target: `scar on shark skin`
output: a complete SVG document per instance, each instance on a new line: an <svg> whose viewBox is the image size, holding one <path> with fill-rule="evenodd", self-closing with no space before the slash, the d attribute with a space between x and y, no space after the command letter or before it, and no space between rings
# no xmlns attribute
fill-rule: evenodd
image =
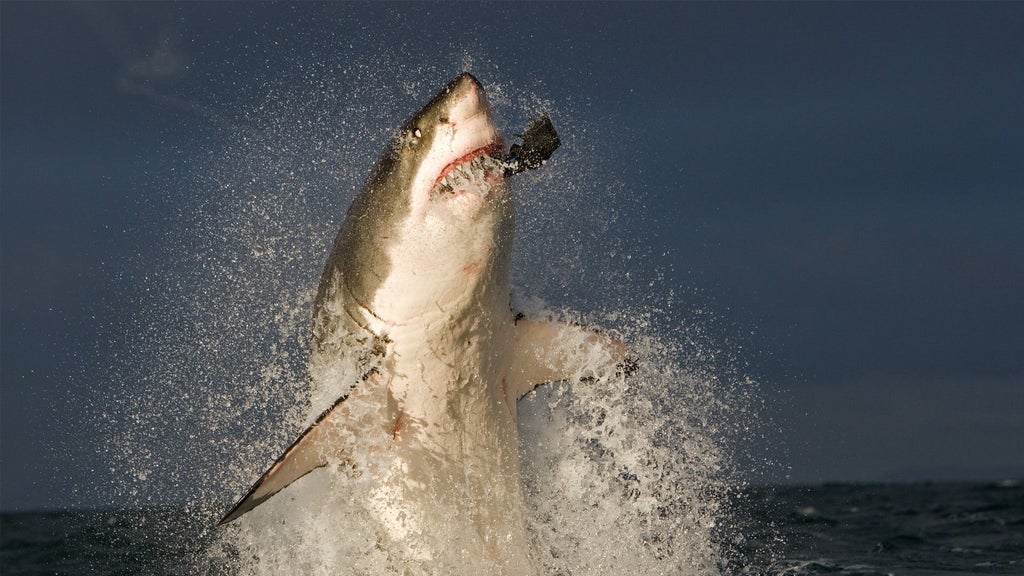
<svg viewBox="0 0 1024 576"><path fill-rule="evenodd" d="M397 417L391 430L391 435L392 439L396 441L400 439L401 432L404 426L405 413L400 411Z"/></svg>
<svg viewBox="0 0 1024 576"><path fill-rule="evenodd" d="M514 410L516 399L510 399L508 393L508 382L506 377L503 377L501 381L501 388L502 398L507 409L511 415L515 416L515 410Z"/></svg>

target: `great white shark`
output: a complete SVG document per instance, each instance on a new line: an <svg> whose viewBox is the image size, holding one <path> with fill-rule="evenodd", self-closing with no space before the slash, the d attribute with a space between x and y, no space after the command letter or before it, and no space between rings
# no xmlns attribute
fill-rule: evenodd
<svg viewBox="0 0 1024 576"><path fill-rule="evenodd" d="M405 123L390 142L349 209L324 270L315 300L309 366L313 381L339 378L340 366L355 364L361 377L295 441L220 522L232 522L316 468L335 463L368 480L372 485L365 503L396 572L439 574L453 569L474 574L535 574L537 568L527 527L517 428L517 401L539 384L579 377L587 367L624 365L625 349L617 341L575 324L524 316L511 307L509 270L516 211L506 181L507 165L499 160L504 144L481 84L469 73L460 74Z"/></svg>

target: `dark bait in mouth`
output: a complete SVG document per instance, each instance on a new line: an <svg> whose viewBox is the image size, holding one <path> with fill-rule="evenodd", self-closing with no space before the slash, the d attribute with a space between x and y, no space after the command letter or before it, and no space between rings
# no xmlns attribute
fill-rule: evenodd
<svg viewBox="0 0 1024 576"><path fill-rule="evenodd" d="M520 136L522 143L512 145L507 155L503 160L506 165L505 170L505 177L525 171L539 168L548 160L561 143L557 132L549 116L545 114L539 118L531 121L524 133Z"/></svg>

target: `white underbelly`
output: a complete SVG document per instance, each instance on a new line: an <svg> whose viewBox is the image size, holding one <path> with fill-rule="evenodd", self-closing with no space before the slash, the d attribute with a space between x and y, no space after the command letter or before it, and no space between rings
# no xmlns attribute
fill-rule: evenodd
<svg viewBox="0 0 1024 576"><path fill-rule="evenodd" d="M501 386L502 374L493 364L504 359L479 352L480 347L492 345L481 341L469 347L473 353L438 357L436 346L452 343L433 341L418 349L398 347L393 358L391 388L400 409L393 431L393 451L373 490L369 508L380 523L391 548L403 551L399 556L432 568L428 573L445 573L449 562L463 574L468 562L478 574L533 574L518 453L518 439L513 412L507 406Z"/></svg>

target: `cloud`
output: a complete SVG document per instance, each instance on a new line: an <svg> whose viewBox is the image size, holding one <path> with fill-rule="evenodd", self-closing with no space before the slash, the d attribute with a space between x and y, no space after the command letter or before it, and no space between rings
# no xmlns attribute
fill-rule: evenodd
<svg viewBox="0 0 1024 576"><path fill-rule="evenodd" d="M131 5L84 3L75 6L117 64L117 75L114 81L115 88L122 92L151 99L159 104L181 109L193 110L194 106L181 96L181 90L188 78L192 58L184 48L184 37L180 20L173 12L166 10L147 10L135 14Z"/></svg>
<svg viewBox="0 0 1024 576"><path fill-rule="evenodd" d="M164 85L173 85L183 80L186 76L189 60L182 48L181 33L176 27L165 27L159 31L155 43L145 53L134 58L124 64L121 71L121 80L125 81Z"/></svg>
<svg viewBox="0 0 1024 576"><path fill-rule="evenodd" d="M190 61L182 46L182 35L179 28L173 25L162 25L157 33L155 40L151 39L144 51L130 51L131 56L123 59L116 82L116 88L123 92L148 98L162 105L185 110L195 110L195 106L176 92L187 78Z"/></svg>

